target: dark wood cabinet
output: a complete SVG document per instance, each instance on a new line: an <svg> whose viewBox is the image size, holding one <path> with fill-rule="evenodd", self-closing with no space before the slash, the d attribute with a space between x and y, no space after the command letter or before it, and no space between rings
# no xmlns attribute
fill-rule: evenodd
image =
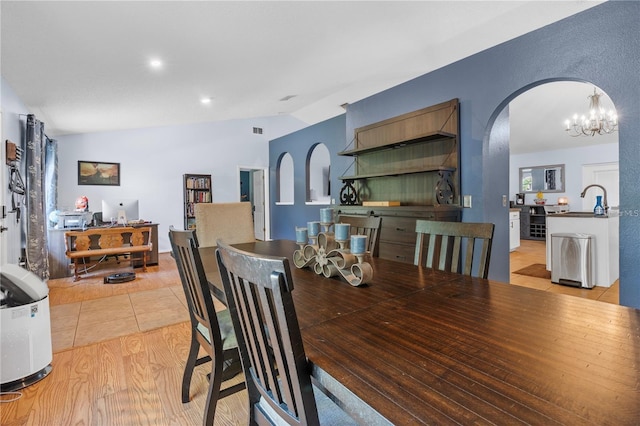
<svg viewBox="0 0 640 426"><path fill-rule="evenodd" d="M544 205L518 205L512 207L520 209L520 235L521 239L538 240L546 240L546 213Z"/></svg>
<svg viewBox="0 0 640 426"><path fill-rule="evenodd" d="M382 218L381 224L379 248L379 257L406 263L413 263L414 258L416 238L415 225L417 219L448 221L461 221L461 210L459 206L434 206L380 207L348 206L339 206L336 211L337 215L343 214L350 215L378 216Z"/></svg>

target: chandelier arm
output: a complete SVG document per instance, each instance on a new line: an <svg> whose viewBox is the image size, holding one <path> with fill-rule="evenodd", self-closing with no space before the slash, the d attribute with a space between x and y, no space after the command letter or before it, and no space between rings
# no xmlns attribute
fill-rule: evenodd
<svg viewBox="0 0 640 426"><path fill-rule="evenodd" d="M572 123L570 119L565 121L565 129L570 137L587 136L591 136L607 134L611 134L617 130L618 122L617 115L611 110L608 115L600 106L600 98L603 93L597 93L595 86L593 95L588 96L589 102L589 117L582 116L579 122L577 114L574 117Z"/></svg>

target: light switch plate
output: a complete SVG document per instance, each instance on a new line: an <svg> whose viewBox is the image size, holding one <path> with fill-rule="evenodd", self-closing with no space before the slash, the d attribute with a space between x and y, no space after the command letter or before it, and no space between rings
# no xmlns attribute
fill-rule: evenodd
<svg viewBox="0 0 640 426"><path fill-rule="evenodd" d="M463 207L466 208L471 208L472 206L472 196L470 195L463 195Z"/></svg>

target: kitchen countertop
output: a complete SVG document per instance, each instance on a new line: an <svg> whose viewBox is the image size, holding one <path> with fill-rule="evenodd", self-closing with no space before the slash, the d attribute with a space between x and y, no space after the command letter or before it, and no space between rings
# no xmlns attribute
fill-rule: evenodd
<svg viewBox="0 0 640 426"><path fill-rule="evenodd" d="M552 213L548 214L549 217L553 217L576 218L588 218L603 219L607 219L611 216L607 215L601 215L597 216L592 212L581 212L575 211L577 212L572 212Z"/></svg>

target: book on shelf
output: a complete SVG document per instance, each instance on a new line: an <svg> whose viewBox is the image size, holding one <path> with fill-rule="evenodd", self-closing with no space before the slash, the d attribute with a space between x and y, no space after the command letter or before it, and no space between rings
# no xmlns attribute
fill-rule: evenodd
<svg viewBox="0 0 640 426"><path fill-rule="evenodd" d="M189 189L209 189L210 187L210 178L206 177L190 177L186 179L186 187Z"/></svg>

